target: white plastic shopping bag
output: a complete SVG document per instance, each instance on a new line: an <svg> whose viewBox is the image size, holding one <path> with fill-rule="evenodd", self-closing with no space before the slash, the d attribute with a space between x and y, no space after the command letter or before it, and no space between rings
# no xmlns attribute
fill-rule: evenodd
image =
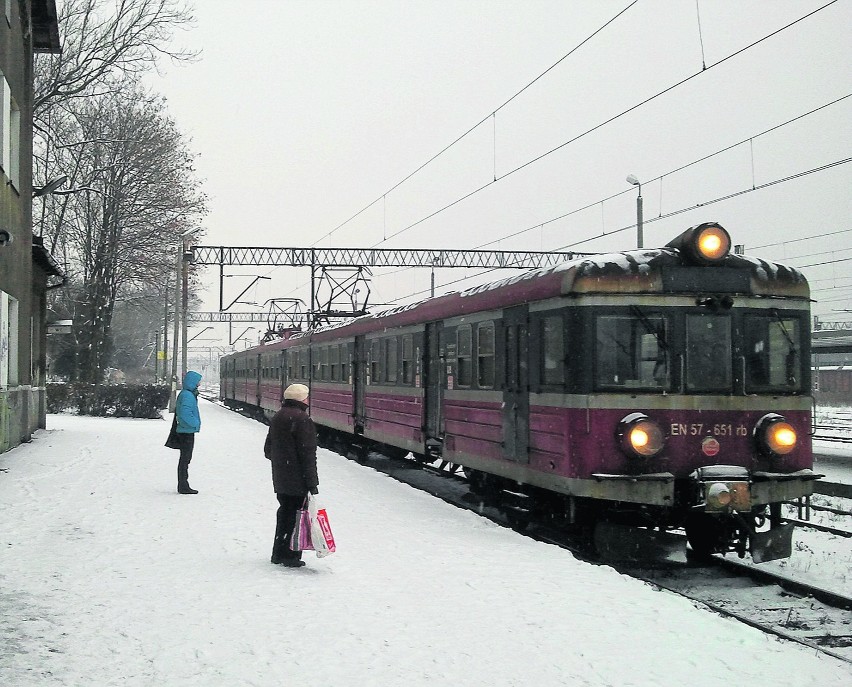
<svg viewBox="0 0 852 687"><path fill-rule="evenodd" d="M335 541L330 526L326 509L319 503L317 495L308 494L308 511L310 515L311 529L311 538L317 557L324 557L336 551Z"/></svg>

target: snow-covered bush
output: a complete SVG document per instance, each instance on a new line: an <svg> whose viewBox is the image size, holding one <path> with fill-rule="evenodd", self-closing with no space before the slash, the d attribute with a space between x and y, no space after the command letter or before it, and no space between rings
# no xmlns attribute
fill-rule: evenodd
<svg viewBox="0 0 852 687"><path fill-rule="evenodd" d="M160 409L166 408L170 391L169 386L159 385L100 385L80 383L56 383L47 385L47 413L68 413L106 417L160 418Z"/></svg>

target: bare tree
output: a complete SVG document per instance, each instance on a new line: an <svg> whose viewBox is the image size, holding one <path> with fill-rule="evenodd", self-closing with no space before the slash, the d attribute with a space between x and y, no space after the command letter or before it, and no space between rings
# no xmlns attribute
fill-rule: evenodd
<svg viewBox="0 0 852 687"><path fill-rule="evenodd" d="M152 69L160 58L167 57L176 60L193 59L194 53L168 48L176 30L189 26L194 18L183 0L114 0L114 4L101 0L60 0L58 14L62 48L62 53L40 55L36 61L35 74L34 114L37 126L42 128L46 114L52 107L71 98L88 95L124 77L131 77Z"/></svg>
<svg viewBox="0 0 852 687"><path fill-rule="evenodd" d="M193 159L176 125L166 114L162 99L147 94L139 84L66 105L67 127L75 123L86 146L64 148L74 166L76 179L84 189L61 198L61 250L76 287L67 291L75 302L69 308L74 314L78 375L81 380L97 382L110 363L112 352L112 317L117 299L123 294L145 292L162 295L173 267L181 232L196 225L205 212L205 200L194 174ZM50 232L53 221L45 225Z"/></svg>
<svg viewBox="0 0 852 687"><path fill-rule="evenodd" d="M60 0L58 21L63 52L58 55L38 55L35 66L34 125L34 177L45 180L62 175L70 178L65 191L43 198L41 208L34 213L34 231L45 239L45 245L65 268L69 285L60 293L54 292L56 308L74 319L73 375L87 381L99 382L112 356L112 317L117 301L128 294L145 293L160 299L165 295L181 232L197 225L206 210L193 165L193 158L175 124L166 115L163 101L150 95L139 85L139 76L165 58L180 61L191 60L195 55L169 47L177 30L189 27L193 19L185 0Z"/></svg>

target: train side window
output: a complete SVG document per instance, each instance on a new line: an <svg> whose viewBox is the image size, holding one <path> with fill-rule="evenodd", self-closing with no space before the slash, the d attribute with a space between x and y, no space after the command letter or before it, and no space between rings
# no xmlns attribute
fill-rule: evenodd
<svg viewBox="0 0 852 687"><path fill-rule="evenodd" d="M381 382L381 340L376 339L371 342L370 353L370 369L371 383L376 384Z"/></svg>
<svg viewBox="0 0 852 687"><path fill-rule="evenodd" d="M544 385L555 385L562 386L565 382L565 351L563 321L561 316L552 316L541 319L541 339L542 345L541 368L541 380Z"/></svg>
<svg viewBox="0 0 852 687"><path fill-rule="evenodd" d="M329 364L329 346L325 346L320 349L320 379L325 381L328 380Z"/></svg>
<svg viewBox="0 0 852 687"><path fill-rule="evenodd" d="M799 318L774 313L770 315L746 315L745 323L746 392L751 393L766 391L798 392L802 390L801 325Z"/></svg>
<svg viewBox="0 0 852 687"><path fill-rule="evenodd" d="M633 316L600 315L596 318L595 325L596 346L595 355L595 381L598 388L664 389L669 387L669 355L666 322L662 316L650 316L639 311Z"/></svg>
<svg viewBox="0 0 852 687"><path fill-rule="evenodd" d="M340 355L340 351L339 346L336 345L331 347L329 353L330 379L333 381L339 381L340 379L339 371Z"/></svg>
<svg viewBox="0 0 852 687"><path fill-rule="evenodd" d="M385 381L390 384L396 384L398 373L398 341L397 337L393 337L384 340L385 352Z"/></svg>
<svg viewBox="0 0 852 687"><path fill-rule="evenodd" d="M341 381L348 383L349 381L348 374L349 366L348 368L349 358L348 348L346 344L339 345L340 360Z"/></svg>
<svg viewBox="0 0 852 687"><path fill-rule="evenodd" d="M692 391L730 391L732 384L732 354L731 321L728 315L701 314L689 314L686 319L686 389Z"/></svg>
<svg viewBox="0 0 852 687"><path fill-rule="evenodd" d="M472 375L471 364L471 329L470 325L461 325L457 331L457 382L459 387L467 387L471 386Z"/></svg>
<svg viewBox="0 0 852 687"><path fill-rule="evenodd" d="M479 388L493 388L495 376L495 365L494 361L495 341L494 324L490 322L480 324L477 329L477 383Z"/></svg>
<svg viewBox="0 0 852 687"><path fill-rule="evenodd" d="M404 335L402 338L402 382L409 385L413 383L414 375L413 335Z"/></svg>

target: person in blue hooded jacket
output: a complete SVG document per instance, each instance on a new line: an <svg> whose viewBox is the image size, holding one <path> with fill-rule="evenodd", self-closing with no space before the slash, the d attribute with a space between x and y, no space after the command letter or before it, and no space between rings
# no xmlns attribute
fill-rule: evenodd
<svg viewBox="0 0 852 687"><path fill-rule="evenodd" d="M175 411L177 423L176 430L180 443L180 454L177 473L178 477L178 494L198 494L197 490L190 488L188 481L188 468L193 454L195 434L200 431L201 423L197 400L198 392L198 386L202 378L200 373L193 371L188 371L185 376L182 387L176 401Z"/></svg>

